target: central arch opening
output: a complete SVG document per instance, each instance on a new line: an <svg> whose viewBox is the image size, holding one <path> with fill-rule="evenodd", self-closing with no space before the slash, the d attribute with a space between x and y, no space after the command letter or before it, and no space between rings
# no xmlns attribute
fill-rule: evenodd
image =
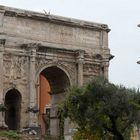
<svg viewBox="0 0 140 140"><path fill-rule="evenodd" d="M39 81L39 85L40 85L38 89L37 90L38 101L39 109L39 121L41 126L42 132L43 134L48 133L50 133L50 126L48 118L51 119L49 118L50 112L50 108L51 108L57 105L64 97L64 93L66 89L70 86L70 81L68 75L60 68L56 66L52 66L47 68L46 68L40 73L38 81ZM54 129L56 129L55 127Z"/></svg>
<svg viewBox="0 0 140 140"><path fill-rule="evenodd" d="M18 130L20 127L20 119L21 103L21 94L17 91L19 90L13 89L12 89L8 91L5 96L5 104L6 108L5 117L5 123L9 126L7 127L11 130Z"/></svg>

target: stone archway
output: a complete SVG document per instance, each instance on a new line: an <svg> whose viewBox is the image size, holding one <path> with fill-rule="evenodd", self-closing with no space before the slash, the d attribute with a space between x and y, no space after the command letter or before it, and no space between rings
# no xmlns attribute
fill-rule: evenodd
<svg viewBox="0 0 140 140"><path fill-rule="evenodd" d="M57 109L56 107L59 102L64 98L64 93L67 87L68 88L70 85L70 80L68 76L65 71L60 68L56 66L51 66L44 69L40 72L39 79L39 89L37 89L37 93L39 109L39 122L41 125L41 126L43 133L47 133L51 135L57 136L59 132L59 126L58 121L56 117ZM46 132L43 130L47 130ZM50 120L47 119L49 118Z"/></svg>
<svg viewBox="0 0 140 140"><path fill-rule="evenodd" d="M5 117L5 122L9 129L12 130L18 130L20 127L20 119L21 103L21 95L19 91L15 89L12 89L8 91L5 96L5 105L7 109L6 108Z"/></svg>

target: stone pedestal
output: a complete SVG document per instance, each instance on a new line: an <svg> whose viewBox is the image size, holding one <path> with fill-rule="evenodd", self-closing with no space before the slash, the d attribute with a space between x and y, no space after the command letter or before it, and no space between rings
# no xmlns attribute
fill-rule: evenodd
<svg viewBox="0 0 140 140"><path fill-rule="evenodd" d="M64 122L64 134L65 140L72 140L72 136L75 131L74 132L75 128L74 130L75 127L72 122L71 122L69 118L66 118Z"/></svg>
<svg viewBox="0 0 140 140"><path fill-rule="evenodd" d="M57 138L59 137L60 133L59 119L57 117L58 105L62 100L64 97L65 96L64 93L54 93L56 94L51 94L51 101L50 116L50 135Z"/></svg>
<svg viewBox="0 0 140 140"><path fill-rule="evenodd" d="M57 117L57 107L53 106L52 107L50 111L50 135L54 137L59 137L59 121Z"/></svg>

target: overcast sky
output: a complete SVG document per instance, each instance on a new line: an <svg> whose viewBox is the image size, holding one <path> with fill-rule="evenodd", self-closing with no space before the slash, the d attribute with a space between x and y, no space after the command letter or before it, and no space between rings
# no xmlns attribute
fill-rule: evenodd
<svg viewBox="0 0 140 140"><path fill-rule="evenodd" d="M109 48L111 49L111 53L116 57L112 60L111 60L109 72L109 78L111 82L118 84L122 84L129 87L133 87L140 88L140 66L136 63L140 58L140 30L137 26L140 22L140 0L0 0L0 5L10 6L13 7L36 11L43 12L43 9L48 12L48 10L52 14L69 17L92 21L102 23L108 24L108 25L111 30L109 34Z"/></svg>

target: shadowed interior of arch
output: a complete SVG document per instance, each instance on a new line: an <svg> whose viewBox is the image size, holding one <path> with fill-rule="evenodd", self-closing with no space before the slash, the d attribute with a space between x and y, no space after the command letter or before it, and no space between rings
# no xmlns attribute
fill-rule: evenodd
<svg viewBox="0 0 140 140"><path fill-rule="evenodd" d="M41 72L41 76L42 74L48 81L50 85L51 89L51 93L54 94L63 93L68 86L70 85L70 81L68 77L64 71L59 68L55 66L51 66L53 67L49 67L45 69Z"/></svg>
<svg viewBox="0 0 140 140"><path fill-rule="evenodd" d="M67 75L64 71L59 68L55 66L53 66L45 69L40 73L39 80L39 89L36 91L40 93L37 93L38 98L39 110L39 121L40 121L43 133L47 133L43 130L48 130L49 124L47 124L46 117L45 117L47 113L47 109L46 108L53 104L58 104L61 100L63 98L63 94L66 89L66 88L70 86L70 81Z"/></svg>
<svg viewBox="0 0 140 140"><path fill-rule="evenodd" d="M18 130L20 127L20 119L21 103L21 95L18 90L14 89L12 89L8 91L5 96L5 104L6 108L5 117L5 121L8 126L9 129L12 130Z"/></svg>

